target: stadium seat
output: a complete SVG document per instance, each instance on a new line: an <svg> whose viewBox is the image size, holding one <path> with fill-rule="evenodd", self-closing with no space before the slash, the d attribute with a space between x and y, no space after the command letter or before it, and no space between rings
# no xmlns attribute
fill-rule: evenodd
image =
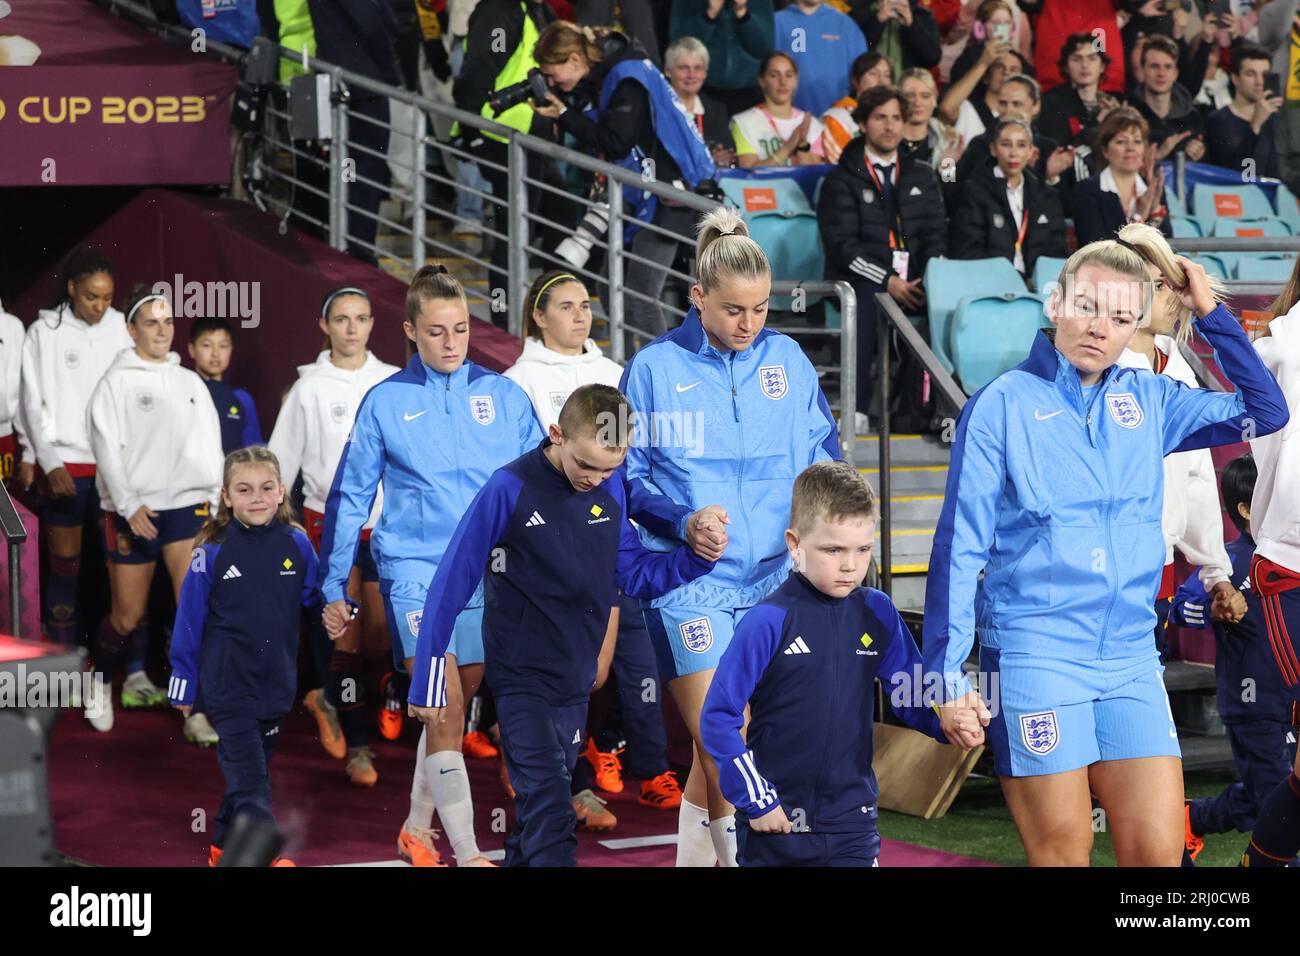
<svg viewBox="0 0 1300 956"><path fill-rule="evenodd" d="M1211 277L1226 281L1232 274L1218 254L1207 254L1203 253L1188 257L1193 261L1203 266Z"/></svg>
<svg viewBox="0 0 1300 956"><path fill-rule="evenodd" d="M1176 215L1171 215L1170 222L1173 238L1193 238L1202 236L1202 229L1197 220L1187 217Z"/></svg>
<svg viewBox="0 0 1300 956"><path fill-rule="evenodd" d="M1295 257L1252 255L1243 254L1237 263L1236 278L1240 280L1267 282L1285 282L1289 280L1295 266Z"/></svg>
<svg viewBox="0 0 1300 956"><path fill-rule="evenodd" d="M1217 237L1286 237L1291 235L1291 229L1286 223L1275 217L1252 220L1223 218L1215 221L1210 235ZM1219 251L1214 254L1220 258L1230 274L1235 274L1238 261L1244 256L1260 254L1224 251Z"/></svg>
<svg viewBox="0 0 1300 956"><path fill-rule="evenodd" d="M950 327L954 312L962 298L975 295L995 296L1007 293L1028 293L1023 278L1008 259L995 257L974 260L932 259L927 263L923 283L927 304L931 347L944 366L951 371L955 366L949 353Z"/></svg>
<svg viewBox="0 0 1300 956"><path fill-rule="evenodd" d="M1029 352L1037 331L1047 325L1043 296L1028 293L1005 293L990 295L969 295L962 298L953 315L950 338L955 374L967 392L972 393L1025 359Z"/></svg>
<svg viewBox="0 0 1300 956"><path fill-rule="evenodd" d="M741 179L722 179L721 186L728 199L739 209L754 240L765 250L771 263L774 280L820 279L824 273L824 258L816 214L804 191L794 179L774 177L755 182ZM788 311L792 306L792 297L772 297L771 308ZM820 301L820 295L808 295L806 305Z"/></svg>
<svg viewBox="0 0 1300 956"><path fill-rule="evenodd" d="M1192 213L1200 225L1204 234L1210 235L1218 220L1229 219L1274 219L1278 218L1275 210L1264 191L1254 184L1228 185L1197 183L1192 192Z"/></svg>
<svg viewBox="0 0 1300 956"><path fill-rule="evenodd" d="M1061 272L1068 260L1064 258L1041 256L1035 262L1032 272L1032 279L1033 289L1040 294L1044 292L1047 284L1058 280Z"/></svg>
<svg viewBox="0 0 1300 956"><path fill-rule="evenodd" d="M1291 227L1293 234L1300 235L1300 209L1297 205L1297 198L1284 184L1279 184L1276 189L1275 198L1277 216Z"/></svg>
<svg viewBox="0 0 1300 956"><path fill-rule="evenodd" d="M1189 214L1185 203L1178 197L1173 184L1170 181L1165 187L1164 198L1170 217L1188 218Z"/></svg>

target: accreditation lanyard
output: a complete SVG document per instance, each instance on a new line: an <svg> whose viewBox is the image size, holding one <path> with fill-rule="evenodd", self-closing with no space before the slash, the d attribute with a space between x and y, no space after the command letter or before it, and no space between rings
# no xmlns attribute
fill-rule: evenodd
<svg viewBox="0 0 1300 956"><path fill-rule="evenodd" d="M786 137L780 131L774 119L760 103L757 108L762 115L766 118L770 126L777 138L777 141L783 143ZM792 114L792 118L797 119L796 128L798 124L802 122L803 113L795 109L796 116ZM794 165L793 157L788 157L786 161L787 165Z"/></svg>
<svg viewBox="0 0 1300 956"><path fill-rule="evenodd" d="M894 213L896 229L891 227L889 235L890 250L905 249L906 245L901 222L901 211L897 195L897 187L899 179L899 168L901 163L897 154L893 165L892 182L895 187L895 206ZM876 189L883 203L885 195L882 183L869 156L864 154L864 163Z"/></svg>

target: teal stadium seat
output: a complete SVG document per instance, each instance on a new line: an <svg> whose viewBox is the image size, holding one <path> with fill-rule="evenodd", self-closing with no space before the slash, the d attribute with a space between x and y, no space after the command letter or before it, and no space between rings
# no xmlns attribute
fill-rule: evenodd
<svg viewBox="0 0 1300 956"><path fill-rule="evenodd" d="M1290 227L1283 221L1275 217L1252 220L1223 218L1215 220L1211 235L1215 237L1287 237L1292 235ZM1238 261L1243 257L1260 255L1257 253L1249 253L1220 251L1215 253L1223 262L1230 273L1235 274Z"/></svg>
<svg viewBox="0 0 1300 956"><path fill-rule="evenodd" d="M1185 204L1177 195L1176 191L1172 183L1167 183L1164 194L1164 198L1170 217L1174 217L1187 218L1189 214Z"/></svg>
<svg viewBox="0 0 1300 956"><path fill-rule="evenodd" d="M1005 293L994 295L968 295L961 300L954 313L951 330L951 343L955 374L970 395L1025 359L1029 353L1038 330L1048 325L1042 296L1028 293Z"/></svg>
<svg viewBox="0 0 1300 956"><path fill-rule="evenodd" d="M1289 280L1294 269L1296 260L1294 256L1285 257L1279 256L1247 255L1243 254L1237 264L1236 276L1238 280L1285 283Z"/></svg>
<svg viewBox="0 0 1300 956"><path fill-rule="evenodd" d="M1059 258L1040 256L1035 262L1032 272L1033 289L1041 294L1046 292L1048 284L1057 281L1068 260L1064 258Z"/></svg>
<svg viewBox="0 0 1300 956"><path fill-rule="evenodd" d="M1193 261L1203 266L1211 277L1226 281L1232 274L1218 254L1201 253L1188 257Z"/></svg>
<svg viewBox="0 0 1300 956"><path fill-rule="evenodd" d="M1023 278L1008 259L995 257L975 260L931 259L927 264L923 283L927 304L931 347L946 369L953 371L954 363L949 351L950 327L955 309L963 298L974 295L997 296L1007 293L1028 293Z"/></svg>
<svg viewBox="0 0 1300 956"><path fill-rule="evenodd" d="M802 189L794 179L773 177L754 180L724 177L720 184L729 201L738 208L754 240L764 249L772 266L773 279L779 281L806 281L823 279L825 263L816 214ZM773 297L770 307L780 310L791 310L793 299L788 297ZM805 304L811 306L820 300L820 296L808 295Z"/></svg>
<svg viewBox="0 0 1300 956"><path fill-rule="evenodd" d="M1300 235L1300 209L1297 205L1297 198L1285 185L1279 183L1276 189L1275 200L1277 206L1276 213L1279 218L1290 226L1293 234Z"/></svg>
<svg viewBox="0 0 1300 956"><path fill-rule="evenodd" d="M1170 222L1173 238L1194 238L1202 236L1202 231L1199 223L1194 219L1187 217L1171 215Z"/></svg>
<svg viewBox="0 0 1300 956"><path fill-rule="evenodd" d="M1218 220L1265 219L1277 219L1277 213L1264 191L1254 184L1226 185L1199 183L1194 186L1192 194L1192 213L1200 225L1204 235L1215 235L1214 230Z"/></svg>

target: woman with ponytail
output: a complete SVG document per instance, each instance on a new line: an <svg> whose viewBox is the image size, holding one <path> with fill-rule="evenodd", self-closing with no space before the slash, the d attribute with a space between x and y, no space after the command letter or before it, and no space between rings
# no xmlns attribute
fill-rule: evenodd
<svg viewBox="0 0 1300 956"><path fill-rule="evenodd" d="M627 477L692 508L720 504L729 541L713 572L644 605L644 617L659 659L660 672L695 741L695 756L680 810L677 863L683 866L736 866L736 820L718 785L718 770L701 742L700 714L717 664L743 614L784 582L790 568L785 540L794 478L813 461L841 457L837 429L814 369L795 340L765 328L772 268L735 209L719 208L701 219L697 243L698 280L691 288L692 307L681 326L635 353L620 385L643 422L655 422L654 432L633 443L627 458ZM671 544L659 538L652 545L664 550Z"/></svg>
<svg viewBox="0 0 1300 956"><path fill-rule="evenodd" d="M101 515L95 487L96 464L87 425L87 411L92 393L120 351L133 347L122 313L112 307L114 290L113 265L97 247L80 247L69 256L59 280L55 307L40 311L28 331L23 349L21 403L38 468L35 478L42 527L49 556L49 575L44 595L45 633L54 644L76 645L81 639L83 623L77 617L78 596L86 590L80 579L83 529L89 522L98 527ZM87 714L94 724L111 726L111 716Z"/></svg>
<svg viewBox="0 0 1300 956"><path fill-rule="evenodd" d="M558 125L577 140L580 148L645 176L689 190L716 178L716 166L697 126L688 118L666 77L646 59L645 53L623 34L608 28L581 27L566 21L556 21L543 30L534 49L534 57L553 88L545 107L532 106L538 114L558 121ZM629 247L635 257L626 271L627 321L633 330L656 337L668 328L659 303L667 271L681 243L657 230L637 229ZM688 207L671 205L640 189L625 187L624 198L635 209L635 218L680 236L688 235L696 213Z"/></svg>
<svg viewBox="0 0 1300 956"><path fill-rule="evenodd" d="M314 547L321 549L326 498L332 485L338 462L362 399L371 388L401 370L382 361L366 348L374 322L369 294L357 287L335 288L325 297L317 324L326 337L325 348L313 363L298 367L299 378L284 401L268 446L280 459L284 483L291 488L301 472L303 478L305 526ZM370 547L371 532L383 508L380 491L360 532L355 563L348 573L347 589L350 597L360 602L361 612L330 650L324 688L309 691L304 701L321 728L321 742L332 757L345 760L345 771L352 785L372 786L376 783L365 699L365 667L362 655L362 633L386 630L378 571ZM381 714L381 731L386 717L393 726L384 736L394 740L400 734L401 713L385 710Z"/></svg>
<svg viewBox="0 0 1300 956"><path fill-rule="evenodd" d="M371 538L397 671L410 676L428 587L459 521L492 472L540 444L543 435L526 393L508 379L468 361L470 318L463 286L442 267L425 265L413 277L406 300L404 329L417 351L405 368L369 390L359 405L326 499L321 545L325 627L331 639L342 638L358 606L347 594L361 531L372 516L381 482L385 501ZM473 698L483 674L482 589L457 619L447 661L448 719L424 725L419 742L409 813L398 834L399 855L416 866L443 866L430 829L435 805L459 866L492 866L479 851L474 829L473 806L463 754L465 703Z"/></svg>
<svg viewBox="0 0 1300 956"><path fill-rule="evenodd" d="M1192 567L1199 568L1199 577L1214 602L1236 605L1232 620L1239 620L1245 610L1244 601L1230 582L1232 564L1225 547L1217 478L1213 459L1207 447L1168 455L1164 460L1164 494L1162 525L1166 545L1165 566L1156 602L1155 642L1162 661L1167 657L1165 634L1169 604L1178 586L1174 574L1174 552L1176 548ZM1132 342L1119 359L1120 366L1151 370L1194 389L1201 386L1178 347L1192 338L1192 311L1180 301L1175 290L1186 285L1186 276L1166 239L1152 226L1137 223L1124 226L1117 235L1139 250L1149 263L1153 292L1149 321L1138 328ZM1207 280L1216 298L1226 298L1226 288L1212 277Z"/></svg>
<svg viewBox="0 0 1300 956"><path fill-rule="evenodd" d="M964 407L957 427L945 498L931 553L925 611L923 704L938 706L944 731L958 728L958 714L974 706L984 725L962 745L989 740L1002 789L1031 866L1088 866L1093 842L1093 795L1105 811L1120 866L1179 866L1184 846L1183 776L1178 736L1151 635L1156 622L1152 605L1168 552L1162 527L1166 456L1277 432L1289 420L1283 393L1200 267L1184 257L1168 257L1143 231L1089 244L1072 254L1046 304L1053 330L1040 332L1026 360L979 391ZM1151 312L1155 270L1210 346L1234 393L1191 388L1169 376L1120 366L1119 359ZM980 644L978 689L962 669L978 633Z"/></svg>
<svg viewBox="0 0 1300 956"><path fill-rule="evenodd" d="M188 718L201 680L204 707L220 738L216 753L227 787L215 821L207 865L218 863L228 829L240 814L274 826L268 763L280 738L280 726L295 697L301 608L320 608L317 557L303 528L295 522L276 456L263 446L239 449L225 458L218 511L200 529L179 598L170 651L172 673L167 697ZM279 860L271 865L292 867L291 861Z"/></svg>
<svg viewBox="0 0 1300 956"><path fill-rule="evenodd" d="M121 704L126 708L166 706L166 697L144 672L148 632L145 617L149 592L158 560L165 563L177 600L197 533L219 498L222 453L220 423L204 384L196 373L181 366L178 354L170 350L174 334L172 310L166 298L137 285L127 305L127 328L136 348L122 351L92 393L88 413L90 441L98 467L96 478L102 512L112 598L111 611L99 625L95 662L110 689L119 657L126 662ZM185 731L189 740L206 745L217 742L201 712L188 716ZM105 695L103 712L95 725L102 732L112 727L111 693Z"/></svg>

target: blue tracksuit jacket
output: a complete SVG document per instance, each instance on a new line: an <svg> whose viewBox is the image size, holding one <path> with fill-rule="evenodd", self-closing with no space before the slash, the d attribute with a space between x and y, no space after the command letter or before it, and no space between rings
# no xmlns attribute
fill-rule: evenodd
<svg viewBox="0 0 1300 956"><path fill-rule="evenodd" d="M433 577L453 531L473 498L495 470L536 445L544 437L527 394L511 380L467 361L452 375L436 372L415 355L403 370L370 389L360 404L351 435L341 457L327 500L322 541L322 590L327 602L343 600L361 529L368 519L379 484L383 482L384 508L370 540L382 580L427 582Z"/></svg>
<svg viewBox="0 0 1300 956"><path fill-rule="evenodd" d="M721 352L710 345L696 309L692 308L681 325L638 351L626 367L620 386L636 411L643 439L635 440L627 459L627 475L693 510L717 503L730 514L729 546L711 574L650 603L654 606L751 607L773 590L788 570L788 556L783 537L789 518L793 480L813 461L840 458L838 431L813 367L797 343L787 336L764 328L746 350ZM664 549L666 545L644 536L648 546Z"/></svg>
<svg viewBox="0 0 1300 956"><path fill-rule="evenodd" d="M228 455L237 448L265 444L253 400L247 390L235 388L224 381L205 379L205 383L218 413L221 430L223 453Z"/></svg>
<svg viewBox="0 0 1300 956"><path fill-rule="evenodd" d="M650 598L709 572L714 567L683 545L667 554L645 551L628 519L628 499L621 469L592 491L580 493L544 455L549 440L492 474L460 521L429 587L420 628L409 700L421 706L445 706L444 654L456 619L482 578L485 595L484 625L485 675L494 694L527 693L543 696L555 707L585 701L595 680L597 657L619 589L635 597Z"/></svg>
<svg viewBox="0 0 1300 956"><path fill-rule="evenodd" d="M977 632L983 646L1077 661L1134 658L1151 653L1155 601L1166 555L1161 529L1164 456L1175 451L1207 447L1274 432L1289 420L1284 397L1233 315L1221 305L1196 323L1237 392L1224 393L1192 388L1146 371L1114 366L1106 371L1087 405L1077 372L1041 331L1025 361L974 394L962 410L953 447L945 499L933 545L926 596L924 652L927 674L942 675L948 700L969 692L970 684L961 671Z"/></svg>
<svg viewBox="0 0 1300 956"><path fill-rule="evenodd" d="M267 525L247 527L232 519L221 540L197 547L183 582L171 640L169 698L172 704L193 705L199 679L203 685L204 709L213 714L249 716L266 720L278 719L291 709L295 696L301 608L317 610L322 606L317 585L317 557L308 537L299 529L274 521Z"/></svg>
<svg viewBox="0 0 1300 956"><path fill-rule="evenodd" d="M1285 722L1290 717L1291 699L1284 686L1263 623L1250 613L1237 623L1216 622L1211 619L1211 600L1198 574L1194 572L1180 587L1172 601L1169 613L1170 624L1199 629L1212 626L1216 645L1215 674L1218 711L1225 723L1240 723L1258 720ZM1226 546L1232 565L1230 583L1239 590L1248 578L1256 544L1249 534L1243 534Z"/></svg>
<svg viewBox="0 0 1300 956"><path fill-rule="evenodd" d="M859 588L841 600L824 595L796 571L775 592L743 617L716 670L701 715L702 740L719 768L721 790L743 819L758 818L782 805L789 818L799 808L809 832L854 832L874 829L878 786L872 769L875 683L878 677L889 690L896 714L910 726L946 744L935 710L921 705L915 684L921 659L915 641L887 595L875 589ZM746 742L740 734L746 705L752 707Z"/></svg>

